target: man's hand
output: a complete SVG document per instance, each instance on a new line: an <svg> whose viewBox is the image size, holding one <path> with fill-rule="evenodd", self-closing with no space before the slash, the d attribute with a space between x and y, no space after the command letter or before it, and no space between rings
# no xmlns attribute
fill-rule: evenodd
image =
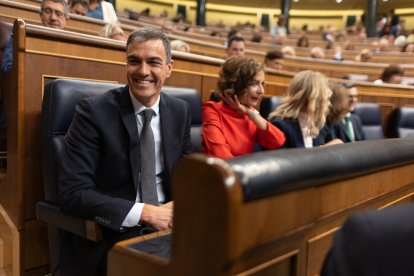
<svg viewBox="0 0 414 276"><path fill-rule="evenodd" d="M156 206L148 204L145 204L142 211L140 223L145 223L150 225L157 230L162 230L172 228L173 208L173 203L172 201L160 206Z"/></svg>

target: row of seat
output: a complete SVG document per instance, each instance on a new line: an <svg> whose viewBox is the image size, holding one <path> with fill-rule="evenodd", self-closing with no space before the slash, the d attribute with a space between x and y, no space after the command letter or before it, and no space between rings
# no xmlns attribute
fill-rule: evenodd
<svg viewBox="0 0 414 276"><path fill-rule="evenodd" d="M355 113L360 116L363 127L367 140L377 139L381 139L385 137L394 138L400 138L414 136L414 107L401 107L394 109L389 119L386 135L384 134L381 117L381 110L379 104L375 103L370 103L362 102L357 104ZM263 118L267 118L271 112L275 110L282 102L282 97L276 96L264 97L260 106L260 112Z"/></svg>

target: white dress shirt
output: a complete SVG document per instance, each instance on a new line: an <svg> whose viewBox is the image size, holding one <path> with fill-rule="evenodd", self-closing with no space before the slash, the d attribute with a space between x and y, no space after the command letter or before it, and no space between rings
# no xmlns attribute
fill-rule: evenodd
<svg viewBox="0 0 414 276"><path fill-rule="evenodd" d="M308 114L303 112L300 112L298 116L298 119L302 134L305 148L312 148L313 146L313 139L310 134L310 130L309 125L310 118Z"/></svg>

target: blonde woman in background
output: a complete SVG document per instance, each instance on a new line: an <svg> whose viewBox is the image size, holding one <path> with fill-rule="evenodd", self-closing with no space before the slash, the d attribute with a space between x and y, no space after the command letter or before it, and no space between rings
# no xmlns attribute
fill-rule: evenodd
<svg viewBox="0 0 414 276"><path fill-rule="evenodd" d="M127 37L121 27L118 23L114 23L112 24L108 24L102 28L99 34L99 36L107 38L109 38L121 41L127 41Z"/></svg>
<svg viewBox="0 0 414 276"><path fill-rule="evenodd" d="M330 99L332 92L328 86L327 79L321 73L308 70L296 74L288 88L287 95L284 101L275 111L270 114L269 119L275 126L284 132L286 139L284 147L291 148L309 148L322 145L327 145L340 143L342 141L331 138L325 136L327 132L319 133L325 125L330 106Z"/></svg>

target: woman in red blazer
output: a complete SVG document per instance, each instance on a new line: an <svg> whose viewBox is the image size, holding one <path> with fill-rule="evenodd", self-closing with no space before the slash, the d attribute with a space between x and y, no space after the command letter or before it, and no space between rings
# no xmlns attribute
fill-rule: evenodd
<svg viewBox="0 0 414 276"><path fill-rule="evenodd" d="M230 158L250 153L252 153L256 143L267 149L276 149L282 146L285 140L284 133L260 116L259 112L255 109L264 93L264 79L265 75L263 65L249 58L237 56L233 56L226 60L219 74L218 89L218 94L222 100L218 102L209 101L204 103L202 108L203 124L202 132L203 140L203 152L210 155L222 158Z"/></svg>

